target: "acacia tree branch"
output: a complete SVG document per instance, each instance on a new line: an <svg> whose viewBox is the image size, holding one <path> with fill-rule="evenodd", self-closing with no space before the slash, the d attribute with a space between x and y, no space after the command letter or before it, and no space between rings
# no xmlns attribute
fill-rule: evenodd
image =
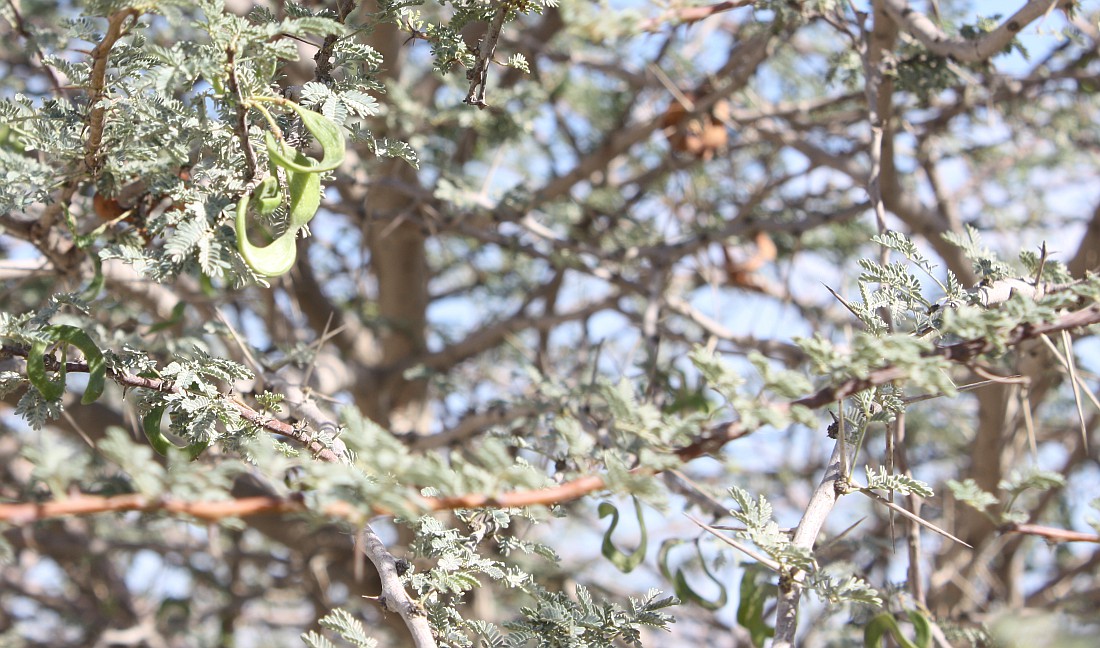
<svg viewBox="0 0 1100 648"><path fill-rule="evenodd" d="M292 439L303 445L318 459L328 462L340 462L344 460L342 454L333 450L338 446L330 445L307 429L297 427L273 418L268 414L261 413L238 399L228 395L223 395L222 400L234 408L243 419L260 428ZM128 388L140 388L167 393L179 393L183 391L170 381L154 378L141 377L127 372L108 372L108 376L119 385ZM4 345L0 350L0 358L17 356L26 357L27 349ZM86 362L66 362L66 371L85 373L90 371Z"/></svg>
<svg viewBox="0 0 1100 648"><path fill-rule="evenodd" d="M333 35L328 35L315 55L314 60L316 64L315 71L315 78L329 86L333 82L331 74L333 66L333 58L332 51L340 37ZM357 7L357 0L339 0L336 4L337 16L337 22L344 24L347 18Z"/></svg>
<svg viewBox="0 0 1100 648"><path fill-rule="evenodd" d="M510 407L492 406L482 412L469 412L453 426L439 433L428 436L411 436L407 443L411 451L420 451L443 447L455 447L482 433L488 428L523 418L535 416L542 412L540 407L516 405Z"/></svg>
<svg viewBox="0 0 1100 648"><path fill-rule="evenodd" d="M41 502L0 504L0 520L14 524L25 524L58 517L90 515L111 512L141 511L190 516L204 521L213 522L233 517L295 513L300 513L309 510L301 499L266 496L244 497L222 500L200 501L190 501L133 494L106 496L78 494L59 500ZM346 519L355 519L360 514L343 501L327 504L320 512L325 516Z"/></svg>
<svg viewBox="0 0 1100 648"><path fill-rule="evenodd" d="M883 141L894 136L890 123L893 117L892 84L886 81L884 68L888 63L885 53L891 50L895 39L896 31L888 20L882 20L876 6L873 33L864 35L862 56L866 80L865 87L871 136L869 150L870 165L866 186L875 215L879 236L886 235L886 212L881 183L884 151L893 149ZM883 256L888 255L887 249L883 247ZM885 258L879 262L887 263Z"/></svg>
<svg viewBox="0 0 1100 648"><path fill-rule="evenodd" d="M303 502L279 497L266 497L214 502L178 502L168 507L168 501L133 494L113 498L80 495L56 502L0 505L0 520L28 521L65 515L77 515L123 510L163 510L208 519L269 513L303 512L307 510ZM577 499L607 486L607 480L601 475L588 475L548 488L493 494L475 493L445 497L411 497L412 504L431 511L486 507L505 508L558 504ZM770 405L778 413L787 413L794 405L816 409L836 402L863 390L905 378L907 372L901 367L885 366L871 372L864 378L853 378L822 389L811 395L795 401ZM1070 312L1049 323L1019 325L1008 333L1004 342L1008 347L1043 335L1100 323L1100 302L1077 311ZM718 450L728 442L748 435L754 432L737 421L716 425L694 442L676 451L676 455L685 462ZM976 339L936 348L922 355L927 358L938 357L963 364L995 347L992 340ZM354 520L363 514L363 507L338 501L322 510L322 514ZM132 377L130 386L150 388L171 389L164 381ZM265 429L289 436L295 429L284 423L268 420ZM88 371L84 363L69 363L69 371ZM378 514L389 514L393 512L378 506L369 509ZM264 417L243 405L261 422ZM318 452L320 459L327 460L326 455ZM635 469L639 474L647 469ZM243 502L238 508L234 501Z"/></svg>
<svg viewBox="0 0 1100 648"><path fill-rule="evenodd" d="M379 601L383 608L399 614L411 633L415 648L434 648L437 644L432 633L430 625L423 609L410 598L401 581L396 559L387 549L379 537L368 524L364 524L360 533L360 544L368 557L376 568L380 578L382 589Z"/></svg>
<svg viewBox="0 0 1100 648"><path fill-rule="evenodd" d="M14 21L14 27L17 32L27 43L33 51L50 81L57 96L64 96L63 87L55 69L46 64L46 56L24 20L17 0L8 0L7 3Z"/></svg>
<svg viewBox="0 0 1100 648"><path fill-rule="evenodd" d="M924 14L914 9L904 0L882 0L882 5L896 23L935 54L963 62L971 63L985 61L1000 52L1030 23L1053 10L1060 0L1031 0L990 32L977 39L953 38L949 36Z"/></svg>
<svg viewBox="0 0 1100 648"><path fill-rule="evenodd" d="M1002 533L1014 533L1040 536L1051 542L1083 542L1100 543L1100 534L1080 532L1033 524L1010 524L1001 528Z"/></svg>
<svg viewBox="0 0 1100 648"><path fill-rule="evenodd" d="M419 364L434 370L444 370L500 344L510 335L525 330L534 330L543 331L564 323L583 319L601 311L614 307L620 299L620 295L614 294L601 300L582 305L567 312L544 315L528 316L518 312L511 317L477 330L461 340L439 351L412 358L399 365L403 370Z"/></svg>
<svg viewBox="0 0 1100 648"><path fill-rule="evenodd" d="M1100 564L1100 547L1090 555L1080 560L1077 564L1062 570L1055 574L1045 583L1026 597L1026 607L1042 607L1064 602L1064 595L1070 590L1072 582L1080 575L1093 575Z"/></svg>
<svg viewBox="0 0 1100 648"><path fill-rule="evenodd" d="M812 495L801 520L792 537L792 546L812 550L819 533L842 491L846 476L843 469L842 453L846 452L842 441L845 431L838 432L838 439L822 480ZM806 572L799 570L791 570L780 574L775 634L773 648L788 648L793 645L797 623L797 611Z"/></svg>
<svg viewBox="0 0 1100 648"><path fill-rule="evenodd" d="M871 371L865 377L849 379L826 387L813 394L789 403L778 403L771 406L778 411L785 412L795 405L813 409L823 407L864 390L905 378L908 371L895 365L888 365ZM1021 324L1010 330L1002 341L1005 346L1011 347L1046 334L1075 329L1100 323L1100 302L1065 314L1052 322L1035 324L1029 323ZM693 443L677 452L680 457L697 457L717 450L728 441L741 437L748 433L738 422L731 422L712 429ZM964 364L981 355L994 350L997 346L993 339L977 338L945 346L932 348L921 355L925 358L937 357L956 363Z"/></svg>
<svg viewBox="0 0 1100 648"><path fill-rule="evenodd" d="M126 28L125 24L128 19L135 19L141 14L133 7L113 13L108 19L108 27L102 39L91 52L92 63L89 78L89 112L87 120L87 138L85 142L84 162L88 171L94 174L98 171L101 161L101 146L105 126L106 106L99 105L106 95L106 76L110 51L118 40L124 33Z"/></svg>
<svg viewBox="0 0 1100 648"><path fill-rule="evenodd" d="M950 270L966 285L976 285L977 276L962 251L945 240L941 234L946 231L954 231L950 223L934 209L930 209L898 185L891 144L889 152L884 150L882 160L881 179L883 186L882 195L886 208L900 219L915 233L925 238L945 262ZM869 175L860 164L844 156L831 154L800 137L797 133L784 133L780 131L772 131L764 135L769 139L780 141L805 155L816 165L831 168L846 174L859 184Z"/></svg>
<svg viewBox="0 0 1100 648"><path fill-rule="evenodd" d="M245 106L245 98L238 82L235 62L236 50L231 46L226 49L227 84L229 89L236 101L235 111L236 121L234 125L234 131L240 141L242 151L245 157L246 165L246 177L250 181L250 185L242 195L249 193L252 188L251 184L256 181L257 165L257 159L248 134L247 108Z"/></svg>
<svg viewBox="0 0 1100 648"><path fill-rule="evenodd" d="M671 24L675 26L694 23L712 16L738 8L753 5L755 0L728 0L711 5L703 6L673 7L666 10L659 15L641 22L638 26L639 32L653 32L657 31L666 24Z"/></svg>
<svg viewBox="0 0 1100 648"><path fill-rule="evenodd" d="M510 0L504 0L497 8L485 34L480 42L474 67L468 70L466 76L470 83L469 91L463 103L483 109L487 107L486 98L488 68L496 48L505 20L512 9Z"/></svg>
<svg viewBox="0 0 1100 648"><path fill-rule="evenodd" d="M1067 265L1068 269L1074 276L1081 277L1088 271L1096 271L1100 266L1100 202L1094 209L1085 232L1079 244L1077 251Z"/></svg>
<svg viewBox="0 0 1100 648"><path fill-rule="evenodd" d="M615 159L662 128L660 118L654 118L612 132L569 172L549 182L535 194L534 205L539 205L562 197L568 194L574 186L598 172L606 170ZM785 32L773 34L766 32L747 38L731 51L727 63L720 72L724 77L714 91L694 101L695 113L702 113L708 110L721 99L744 87L771 53L772 46Z"/></svg>
<svg viewBox="0 0 1100 648"><path fill-rule="evenodd" d="M297 266L293 276L292 286L303 313L306 317L312 329L319 334L328 328L334 332L326 337L336 346L348 364L358 367L373 366L377 361L380 353L374 332L363 324L361 320L353 314L337 307L327 295L308 254L303 254L303 258ZM313 244L310 239L306 239L307 251Z"/></svg>

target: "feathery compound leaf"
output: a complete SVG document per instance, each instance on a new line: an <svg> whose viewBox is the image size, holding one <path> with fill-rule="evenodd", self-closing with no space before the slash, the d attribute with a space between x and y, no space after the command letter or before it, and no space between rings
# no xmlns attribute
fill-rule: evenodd
<svg viewBox="0 0 1100 648"><path fill-rule="evenodd" d="M865 466L868 482L867 488L892 491L903 495L914 494L924 498L931 497L935 494L929 485L906 475L888 473L885 467L880 467L878 474L868 466Z"/></svg>
<svg viewBox="0 0 1100 648"><path fill-rule="evenodd" d="M962 482L954 480L948 480L947 485L956 499L980 511L984 511L989 507L997 503L997 499L994 495L983 490L974 479L969 478Z"/></svg>
<svg viewBox="0 0 1100 648"><path fill-rule="evenodd" d="M377 115L380 111L380 107L377 101L367 93L356 90L349 90L339 94L339 99L346 107L350 113L363 117L372 117Z"/></svg>
<svg viewBox="0 0 1100 648"><path fill-rule="evenodd" d="M751 529L763 527L772 521L772 508L770 504L762 494L759 497L758 501L754 501L747 491L735 486L730 488L729 492L737 504L740 510L731 510L730 514Z"/></svg>
<svg viewBox="0 0 1100 648"><path fill-rule="evenodd" d="M334 644L322 635L320 635L313 631L310 631L301 635L301 640L310 648L336 648L335 644Z"/></svg>
<svg viewBox="0 0 1100 648"><path fill-rule="evenodd" d="M879 593L864 580L855 576L836 578L819 570L815 570L810 573L808 585L821 600L834 604L843 602L850 603L860 603L877 607L882 605L883 601Z"/></svg>
<svg viewBox="0 0 1100 648"><path fill-rule="evenodd" d="M1066 486L1066 479L1059 473L1029 468L1029 469L1013 471L1008 478L1000 481L997 488L1003 490L1013 496L1018 495L1026 490L1035 490L1041 492Z"/></svg>
<svg viewBox="0 0 1100 648"><path fill-rule="evenodd" d="M702 374L710 387L726 398L732 400L738 387L743 384L744 380L731 365L704 346L696 345L689 354L690 360Z"/></svg>
<svg viewBox="0 0 1100 648"><path fill-rule="evenodd" d="M344 609L336 608L317 622L323 627L339 633L341 637L358 648L374 648L378 645L376 640L367 635L361 622Z"/></svg>

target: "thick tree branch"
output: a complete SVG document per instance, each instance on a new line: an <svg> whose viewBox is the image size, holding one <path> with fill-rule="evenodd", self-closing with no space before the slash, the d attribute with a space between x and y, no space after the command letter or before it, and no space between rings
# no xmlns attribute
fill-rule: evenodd
<svg viewBox="0 0 1100 648"><path fill-rule="evenodd" d="M792 538L792 544L796 547L812 550L827 517L834 507L843 488L846 475L843 467L846 460L842 455L845 451L845 445L838 439L828 463L825 474L812 496ZM797 611L802 591L806 573L798 570L791 570L780 574L778 603L776 614L776 627L773 648L788 648L794 644L795 634L797 627Z"/></svg>
<svg viewBox="0 0 1100 648"><path fill-rule="evenodd" d="M641 22L637 28L642 32L654 32L666 25L676 26L684 24L691 24L718 14L742 7L754 5L754 0L728 0L711 5L701 6L673 7L666 10L659 15Z"/></svg>
<svg viewBox="0 0 1100 648"><path fill-rule="evenodd" d="M424 610L410 598L401 581L396 560L370 526L366 523L360 533L360 545L377 570L381 580L382 590L379 600L385 609L399 614L411 633L416 648L433 648L437 645Z"/></svg>
<svg viewBox="0 0 1100 648"><path fill-rule="evenodd" d="M882 0L882 5L898 25L937 55L951 58L958 61L970 63L985 61L1002 51L1027 25L1050 12L1061 0L1031 0L990 32L977 39L955 38L950 37L925 15L914 9L904 0Z"/></svg>

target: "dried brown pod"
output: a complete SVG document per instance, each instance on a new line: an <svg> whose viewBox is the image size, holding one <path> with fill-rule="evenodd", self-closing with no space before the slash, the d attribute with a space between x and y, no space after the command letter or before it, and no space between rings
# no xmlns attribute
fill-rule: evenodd
<svg viewBox="0 0 1100 648"><path fill-rule="evenodd" d="M720 100L707 112L693 116L689 106L696 98L694 91L683 94L683 99L675 97L661 119L661 126L665 133L671 148L675 153L688 155L697 159L709 160L728 146L729 136L726 124L729 118L730 110L728 101Z"/></svg>
<svg viewBox="0 0 1100 648"><path fill-rule="evenodd" d="M121 217L126 211L118 200L106 196L100 193L96 193L93 198L93 209L98 218L105 221L112 221Z"/></svg>
<svg viewBox="0 0 1100 648"><path fill-rule="evenodd" d="M728 284L748 288L756 288L758 284L755 274L766 265L776 260L778 249L767 232L761 231L754 236L755 249L749 257L741 260L735 260L726 245L722 245L722 251L725 262L725 268Z"/></svg>

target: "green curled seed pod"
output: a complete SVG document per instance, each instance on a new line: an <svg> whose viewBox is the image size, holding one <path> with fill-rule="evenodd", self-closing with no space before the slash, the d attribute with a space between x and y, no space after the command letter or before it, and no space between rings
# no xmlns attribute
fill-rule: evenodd
<svg viewBox="0 0 1100 648"><path fill-rule="evenodd" d="M161 430L161 420L166 407L165 405L159 405L150 410L142 419L142 425L143 431L153 449L162 456L166 456L169 450L174 446Z"/></svg>
<svg viewBox="0 0 1100 648"><path fill-rule="evenodd" d="M36 341L32 345L27 357L27 372L29 381L41 394L46 400L53 401L59 399L64 391L66 370L63 362L60 367L58 380L52 381L48 378L45 366L45 352L51 343L44 341Z"/></svg>
<svg viewBox="0 0 1100 648"><path fill-rule="evenodd" d="M249 199L246 195L239 201L236 211L235 225L238 249L242 256L251 268L259 275L270 277L282 275L291 269L296 259L296 248L295 239L298 229L290 229L266 246L255 246L249 241L247 229L247 218Z"/></svg>
<svg viewBox="0 0 1100 648"><path fill-rule="evenodd" d="M27 358L27 366L28 378L33 386L48 400L56 400L62 396L66 382L66 361L63 356L58 373L58 379L54 381L49 380L45 366L45 351L52 343L59 342L76 347L84 354L88 368L89 379L80 403L89 404L95 401L101 396L105 386L106 364L102 353L89 336L81 329L68 325L54 325L44 329L50 340L34 342Z"/></svg>
<svg viewBox="0 0 1100 648"><path fill-rule="evenodd" d="M314 160L303 155L284 141L277 141L270 132L265 133L265 141L269 156L275 163L290 171L309 173L318 173L335 169L343 162L346 152L344 139L339 127L331 120L321 114L301 107L296 104L286 104L297 112L306 127L322 147L323 154L321 161Z"/></svg>
<svg viewBox="0 0 1100 648"><path fill-rule="evenodd" d="M264 178L263 180L253 193L253 198L257 200L257 211L264 216L269 216L277 209L282 202L282 196L279 190L279 185L278 178L273 175Z"/></svg>

